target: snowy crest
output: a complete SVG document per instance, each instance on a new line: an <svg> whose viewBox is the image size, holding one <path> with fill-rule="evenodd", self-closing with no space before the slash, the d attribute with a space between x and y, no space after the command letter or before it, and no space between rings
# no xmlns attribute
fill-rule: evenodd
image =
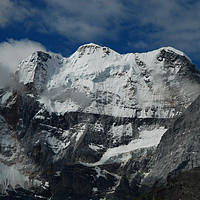
<svg viewBox="0 0 200 200"><path fill-rule="evenodd" d="M50 112L63 113L73 111L78 111L115 116L138 117L146 118L157 117L165 118L172 117L183 108L189 105L194 98L199 86L194 84L189 80L183 80L188 82L187 87L182 84L182 80L179 74L180 70L189 69L191 63L185 54L171 47L165 47L146 53L132 53L121 55L107 47L102 47L95 44L91 43L79 47L77 51L68 58L64 58L56 55L51 55L41 52L37 52L21 63L16 73L18 78L18 82L25 85L29 85L36 94L40 94L38 99L45 107ZM180 105L178 111L176 105ZM191 90L192 87L196 89Z"/></svg>

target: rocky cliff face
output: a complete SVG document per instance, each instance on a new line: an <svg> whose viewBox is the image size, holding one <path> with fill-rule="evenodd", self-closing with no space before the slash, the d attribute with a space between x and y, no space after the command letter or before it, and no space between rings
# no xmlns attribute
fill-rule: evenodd
<svg viewBox="0 0 200 200"><path fill-rule="evenodd" d="M200 164L199 151L200 147L199 140L200 137L199 132L199 127L200 97L198 97L186 110L183 114L177 117L176 118L170 127L167 131L163 136L156 150L151 163L151 171L144 181L153 183L157 180L162 181L168 176L173 176L182 172L199 166Z"/></svg>
<svg viewBox="0 0 200 200"><path fill-rule="evenodd" d="M189 111L194 103L185 111L198 95L200 90L200 73L191 62L187 56L171 47L167 47L143 54L133 53L121 55L106 47L101 47L94 44L88 44L80 47L71 57L67 58L42 52L35 52L28 58L22 61L13 77L12 85L0 90L0 170L1 174L0 189L3 198L19 196L26 199L81 199L131 199L142 194L156 185L163 183L169 175L187 170L197 166L199 161L197 153L198 142L192 143L198 139L192 128L193 124L188 125L183 116L192 116L193 111ZM172 118L178 116L176 120Z"/></svg>
<svg viewBox="0 0 200 200"><path fill-rule="evenodd" d="M148 193L136 198L136 200L178 200L176 199L186 200L190 199L191 200L199 200L200 198L199 189L200 191L199 180L200 182L199 177L200 171L199 167L192 169L188 171L186 171L176 175L174 175L168 178L167 182L164 186L160 187L157 188Z"/></svg>

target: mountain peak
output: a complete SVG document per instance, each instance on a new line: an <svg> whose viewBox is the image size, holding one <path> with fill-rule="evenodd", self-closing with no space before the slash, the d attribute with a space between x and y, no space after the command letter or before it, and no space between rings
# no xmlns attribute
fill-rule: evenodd
<svg viewBox="0 0 200 200"><path fill-rule="evenodd" d="M88 54L88 55L96 52L100 50L105 53L108 54L110 53L111 49L107 47L103 47L99 45L92 43L87 43L89 44L85 44L79 47L77 51L80 55Z"/></svg>
<svg viewBox="0 0 200 200"><path fill-rule="evenodd" d="M191 63L192 61L191 60L186 54L179 50L173 47L169 46L167 47L163 47L159 49L160 51L164 50L168 52L174 52L174 53L179 55L182 56L186 57Z"/></svg>
<svg viewBox="0 0 200 200"><path fill-rule="evenodd" d="M84 47L88 48L95 47L102 47L100 45L93 43L86 43L88 44L84 44L79 47L79 48Z"/></svg>
<svg viewBox="0 0 200 200"><path fill-rule="evenodd" d="M18 82L27 85L31 85L38 94L45 92L41 98L41 103L47 106L47 110L51 112L63 113L80 109L86 112L116 116L121 116L150 117L154 115L165 118L174 115L176 111L171 104L172 101L171 96L175 97L181 96L183 101L183 107L187 106L191 96L194 97L193 93L196 89L192 91L187 89L195 86L188 83L187 88L179 84L178 78L180 69L186 71L192 63L188 62L183 53L171 47L165 47L149 52L145 53L127 54L121 55L107 47L100 46L93 43L89 43L81 46L73 55L68 58L59 58L55 55L50 55L43 52L37 52L21 63L16 74ZM193 72L192 74L194 80L200 80ZM46 94L48 96L47 100L43 98ZM197 92L200 86L197 83ZM105 98L105 102L101 100ZM146 98L148 95L148 101Z"/></svg>
<svg viewBox="0 0 200 200"><path fill-rule="evenodd" d="M176 173L195 166L200 162L198 156L199 145L194 142L198 141L196 125L198 125L199 101L192 105L189 112L185 110L200 93L200 72L187 59L184 54L171 47L166 47L146 53L132 53L121 55L106 47L102 47L92 43L81 46L72 56L65 58L54 54L50 54L39 51L32 54L20 64L16 73L12 75L14 83L12 87L6 87L0 90L0 187L0 199L6 193L15 195L19 192L24 198L29 199L40 195L44 199L49 199L51 194L54 199L66 198L71 199L83 199L117 198L122 199L135 197L150 189ZM172 118L185 112L173 122ZM30 194L30 198L23 195ZM29 192L30 188L33 194Z"/></svg>
<svg viewBox="0 0 200 200"><path fill-rule="evenodd" d="M45 52L41 51L36 51L34 52L26 59L21 62L25 62L23 61L28 62L33 62L35 60L42 61L40 62L45 62L49 59L51 59L51 55Z"/></svg>

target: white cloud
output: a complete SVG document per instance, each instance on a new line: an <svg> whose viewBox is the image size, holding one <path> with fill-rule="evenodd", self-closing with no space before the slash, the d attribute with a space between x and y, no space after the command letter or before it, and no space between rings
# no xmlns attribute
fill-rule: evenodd
<svg viewBox="0 0 200 200"><path fill-rule="evenodd" d="M107 39L118 42L121 40L129 40L129 42L135 42L138 36L138 41L145 41L147 48L153 48L164 45L171 45L181 49L183 45L185 50L195 51L190 46L191 43L199 49L200 47L196 45L199 39L200 25L200 1L194 0L187 0L183 1L175 0L162 1L158 0L146 0L142 1L134 0L80 0L75 0L71 1L67 0L41 0L43 7L28 0L0 0L0 26L6 26L10 23L17 21L25 23L29 31L33 29L38 32L59 34L65 37L69 40L82 43L89 42L103 42Z"/></svg>
<svg viewBox="0 0 200 200"><path fill-rule="evenodd" d="M189 53L193 53L199 51L200 47L198 42L200 38L200 22L199 24L200 18L200 1L195 1L185 0L187 1L172 0L166 1L153 0L149 1L143 1L143 3L134 3L137 1L132 1L135 2L130 4L133 9L134 5L137 9L137 19L140 25L140 30L138 30L140 35L143 34L145 35L144 31L146 31L146 37L148 41L153 41L151 45L149 42L149 45L160 46L167 45L171 45ZM142 28L147 27L151 27L148 30ZM151 31L152 26L156 30ZM130 29L134 29L132 26ZM129 15L132 16L131 12Z"/></svg>
<svg viewBox="0 0 200 200"><path fill-rule="evenodd" d="M198 54L200 47L199 39L200 27L200 1L196 0L184 0L186 1L174 0L163 1L157 0L145 0L141 1L137 0L73 0L44 0L34 3L30 0L0 0L0 27L8 26L14 22L23 22L22 26L28 31L34 30L44 34L63 35L72 45L80 43L92 42L103 43L107 41L121 45L120 48L130 50L130 44L133 44L133 51L138 48L146 50L154 49L163 46L173 46L189 54Z"/></svg>
<svg viewBox="0 0 200 200"><path fill-rule="evenodd" d="M4 42L0 43L0 65L5 68L6 68L10 71L14 71L22 60L26 58L30 55L35 51L39 50L46 51L45 47L39 43L37 42L31 41L27 39L17 40L10 39L6 42Z"/></svg>
<svg viewBox="0 0 200 200"><path fill-rule="evenodd" d="M26 18L34 15L35 11L34 9L31 9L27 7L30 5L23 1L19 1L5 0L1 0L0 3L0 27L4 27L9 25L10 23L15 22L23 21Z"/></svg>
<svg viewBox="0 0 200 200"><path fill-rule="evenodd" d="M0 87L3 86L4 82L7 81L9 72L14 72L21 61L26 58L30 55L35 51L39 50L46 51L45 47L43 46L39 43L33 41L27 40L29 39L17 40L10 39L6 42L4 42L0 43Z"/></svg>
<svg viewBox="0 0 200 200"><path fill-rule="evenodd" d="M71 1L59 0L55 1L51 0L45 0L47 6L47 10L41 14L43 18L45 26L48 31L55 32L67 37L69 37L78 41L91 41L97 39L101 40L107 38L112 39L117 38L117 33L119 29L122 20L126 13L124 13L124 5L118 0L83 0L85 1L76 0Z"/></svg>
<svg viewBox="0 0 200 200"><path fill-rule="evenodd" d="M170 45L183 50L188 53L196 51L199 51L200 47L197 42L199 40L200 24L200 2L188 0L184 1L174 0L165 1L155 0L146 0L142 1L134 0L83 0L75 0L71 1L61 0L44 0L47 6L45 12L41 11L44 25L47 31L61 34L62 35L73 40L84 42L93 41L102 42L107 39L118 42L121 40L127 40L127 47L129 42L134 43L137 39L139 42L133 48L139 48L141 43L141 48L151 49ZM191 43L195 48L191 48ZM142 43L140 41L146 41Z"/></svg>

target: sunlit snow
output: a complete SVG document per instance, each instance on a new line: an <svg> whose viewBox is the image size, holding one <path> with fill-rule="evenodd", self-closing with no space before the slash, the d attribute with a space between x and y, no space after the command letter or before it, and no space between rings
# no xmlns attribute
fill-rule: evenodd
<svg viewBox="0 0 200 200"><path fill-rule="evenodd" d="M79 47L77 51L68 58L66 58L56 55L47 55L48 59L44 62L38 64L38 57L37 53L32 54L29 58L25 59L19 66L17 71L19 82L24 84L33 83L36 89L39 93L38 100L49 112L54 112L58 114L63 114L67 112L74 112L79 111L89 113L108 115L119 117L126 117L149 118L155 117L160 118L172 118L176 113L174 102L186 108L196 97L200 87L190 83L181 85L175 81L177 74L181 67L179 60L169 65L165 65L165 60L160 55L162 50L183 56L190 60L185 54L171 47L165 47L146 53L130 53L121 55L107 47L102 47L92 43ZM179 101L174 101L174 99L179 99Z"/></svg>

